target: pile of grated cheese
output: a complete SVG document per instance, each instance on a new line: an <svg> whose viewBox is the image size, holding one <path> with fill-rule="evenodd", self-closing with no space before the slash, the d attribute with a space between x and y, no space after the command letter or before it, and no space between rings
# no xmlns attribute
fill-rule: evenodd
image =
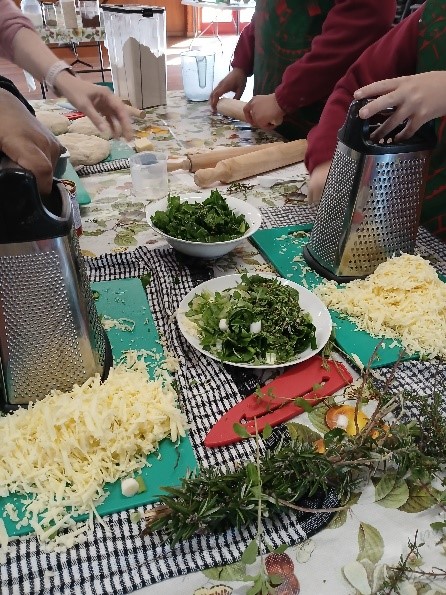
<svg viewBox="0 0 446 595"><path fill-rule="evenodd" d="M81 386L75 385L70 392L54 391L42 400L0 419L0 434L2 438L2 456L0 460L0 496L16 493L29 495L25 505L25 517L19 524L32 526L40 541L55 549L59 546L68 547L85 539L92 529L97 506L108 496L103 485L134 474L145 467L147 454L156 451L161 440L169 436L172 442L185 435L186 419L176 405L177 396L162 370L157 380L149 380L144 360L130 357L127 363L121 363L112 368L106 381L101 384L99 376L92 377ZM81 514L89 515L86 523L76 525L73 518ZM57 532L69 528L68 532Z"/></svg>
<svg viewBox="0 0 446 595"><path fill-rule="evenodd" d="M401 256L392 258L379 265L373 274L362 280L355 280L343 286L338 286L334 281L328 281L313 290L320 297L327 307L346 315L354 321L359 328L368 332L375 337L385 337L399 340L408 354L418 353L425 357L446 357L446 284L439 279L435 270L428 261L417 255L403 254Z"/></svg>

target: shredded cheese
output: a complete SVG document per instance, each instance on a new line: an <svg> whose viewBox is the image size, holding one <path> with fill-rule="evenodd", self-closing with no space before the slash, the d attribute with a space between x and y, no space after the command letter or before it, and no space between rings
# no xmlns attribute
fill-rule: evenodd
<svg viewBox="0 0 446 595"><path fill-rule="evenodd" d="M362 280L355 280L340 288L334 281L328 281L313 290L328 307L346 315L355 321L358 327L368 332L375 337L384 337L399 340L408 355L419 353L423 357L446 357L446 284L439 279L435 270L428 261L417 255L402 254L379 265L373 274Z"/></svg>
<svg viewBox="0 0 446 595"><path fill-rule="evenodd" d="M145 363L129 352L127 364L122 363L111 369L106 381L101 384L99 376L89 379L81 386L75 385L69 393L54 391L44 399L0 419L0 434L2 438L2 456L0 460L0 490L29 495L25 505L25 517L42 543L51 541L54 546L69 546L85 538L85 532L91 530L97 507L106 497L104 483L111 483L141 470L146 464L146 455L157 450L159 442L168 436L174 442L185 433L186 419L176 405L177 395L164 376L152 381L148 377ZM89 515L87 523L76 527L73 518L81 514ZM56 535L59 530L71 528L68 535ZM0 525L0 547L2 542Z"/></svg>
<svg viewBox="0 0 446 595"><path fill-rule="evenodd" d="M135 327L135 323L133 320L126 318L113 319L105 315L103 315L101 319L101 323L105 330L110 330L111 328L115 328L122 331L126 331L132 332Z"/></svg>
<svg viewBox="0 0 446 595"><path fill-rule="evenodd" d="M3 564L6 560L6 555L8 551L8 545L9 539L4 522L1 518L0 520L0 564Z"/></svg>

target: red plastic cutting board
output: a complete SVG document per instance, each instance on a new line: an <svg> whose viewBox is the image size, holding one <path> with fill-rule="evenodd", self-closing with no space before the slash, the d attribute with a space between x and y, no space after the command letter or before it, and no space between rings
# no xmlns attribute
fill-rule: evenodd
<svg viewBox="0 0 446 595"><path fill-rule="evenodd" d="M263 431L267 425L274 426L289 420L303 413L304 409L295 403L295 399L302 398L312 406L351 383L353 378L342 363L329 360L324 362L321 356L316 355L308 360L294 366L254 393L244 399L223 415L211 429L205 438L204 443L207 447L216 447L231 444L242 439L233 429L234 423L240 423L249 434L254 435Z"/></svg>

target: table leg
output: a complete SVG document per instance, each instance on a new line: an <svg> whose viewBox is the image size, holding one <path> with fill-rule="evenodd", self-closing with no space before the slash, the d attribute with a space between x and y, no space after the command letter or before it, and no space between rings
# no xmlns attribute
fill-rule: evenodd
<svg viewBox="0 0 446 595"><path fill-rule="evenodd" d="M214 20L214 33L216 37L220 43L223 52L223 44L222 40L219 35L219 24L218 17L215 22Z"/></svg>
<svg viewBox="0 0 446 595"><path fill-rule="evenodd" d="M235 19L236 31L236 35L239 36L240 32L240 11L238 10L235 11L236 14Z"/></svg>
<svg viewBox="0 0 446 595"><path fill-rule="evenodd" d="M194 38L198 36L198 8L197 6L193 6L192 9L193 18L193 22Z"/></svg>
<svg viewBox="0 0 446 595"><path fill-rule="evenodd" d="M104 71L103 54L102 50L101 41L98 41L97 44L99 57L100 65L101 72L102 82L105 82Z"/></svg>

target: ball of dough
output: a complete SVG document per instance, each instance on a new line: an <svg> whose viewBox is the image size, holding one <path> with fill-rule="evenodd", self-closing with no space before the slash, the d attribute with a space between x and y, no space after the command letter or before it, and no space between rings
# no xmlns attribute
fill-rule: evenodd
<svg viewBox="0 0 446 595"><path fill-rule="evenodd" d="M86 165L94 165L100 162L109 156L110 152L110 142L97 136L91 136L75 133L66 133L57 138L67 149L70 155L70 160L73 166Z"/></svg>
<svg viewBox="0 0 446 595"><path fill-rule="evenodd" d="M37 119L51 131L55 135L65 134L68 130L70 122L66 117L56 112L46 111L37 111L36 114Z"/></svg>
<svg viewBox="0 0 446 595"><path fill-rule="evenodd" d="M100 137L104 139L109 140L113 137L110 129L107 125L107 129L105 132L101 132L93 123L88 117L84 117L75 120L71 123L68 129L68 133L76 133L88 135L92 135Z"/></svg>

